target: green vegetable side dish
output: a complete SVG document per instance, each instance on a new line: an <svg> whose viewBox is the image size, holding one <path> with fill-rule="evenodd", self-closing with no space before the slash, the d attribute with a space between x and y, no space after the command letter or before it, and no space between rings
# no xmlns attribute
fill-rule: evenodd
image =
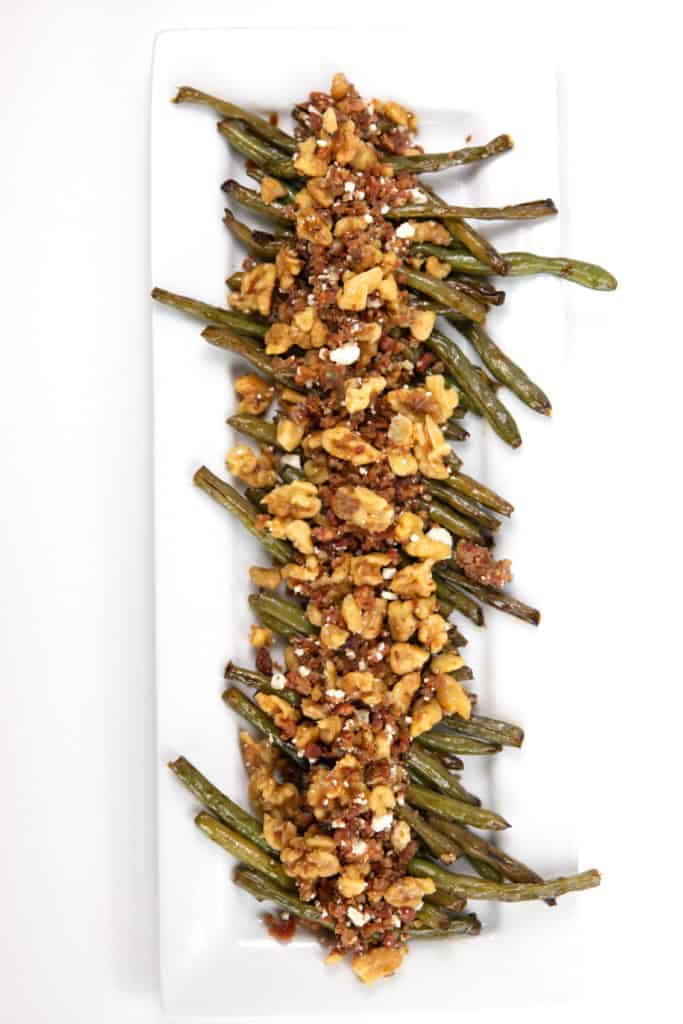
<svg viewBox="0 0 683 1024"><path fill-rule="evenodd" d="M473 758L498 757L499 771L525 740L521 726L483 714L463 655L468 624L485 627L484 606L539 627L542 613L505 589L512 578L509 560L494 555L514 506L464 469L476 419L514 451L523 439L508 403L520 402L546 418L553 412L549 395L500 346L489 321L506 298L506 278L547 274L600 292L616 289L616 278L595 263L526 252L500 252L483 232L488 221L532 222L559 213L552 199L473 206L444 199L422 175L444 172L448 184L514 149L511 136L426 154L415 140L416 113L394 101L364 100L342 74L336 74L328 92L316 91L292 110L295 134L280 129L277 119L184 85L172 102L203 106L219 117L214 144L227 145L242 158L254 188L231 178L220 186L226 199L260 224L256 228L226 209L224 229L246 252L246 260L227 277L227 305L219 306L155 287L152 298L203 323L201 338L241 365L234 387L239 404L226 423L238 438L226 457L226 467L244 486L241 490L201 465L193 481L257 541L263 563L250 567L254 669L228 661L222 703L247 727L238 737L253 810L243 809L181 755L168 766L202 809L193 818L199 830L236 861L234 883L277 912L265 916L271 934L284 941L304 927L330 950L328 963L350 953L353 972L366 985L396 973L411 941L476 936L482 927L468 900L555 902L561 896L600 885L597 870L549 880L499 847L498 837L512 826L495 805L487 808L462 778Z"/></svg>

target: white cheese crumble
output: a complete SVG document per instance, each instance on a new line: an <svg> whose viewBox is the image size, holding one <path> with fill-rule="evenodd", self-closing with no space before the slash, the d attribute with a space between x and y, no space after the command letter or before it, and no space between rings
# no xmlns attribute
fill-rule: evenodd
<svg viewBox="0 0 683 1024"><path fill-rule="evenodd" d="M364 855L367 851L368 848L367 843L363 840L354 840L351 849L351 854L358 856Z"/></svg>
<svg viewBox="0 0 683 1024"><path fill-rule="evenodd" d="M346 695L344 690L339 689L329 689L325 691L326 696L335 701L339 701L344 700Z"/></svg>
<svg viewBox="0 0 683 1024"><path fill-rule="evenodd" d="M310 669L304 666L300 666L298 670L299 674L304 677L308 677L310 674Z"/></svg>
<svg viewBox="0 0 683 1024"><path fill-rule="evenodd" d="M433 527L427 532L426 536L434 541L445 544L452 547L453 540L449 531L442 527Z"/></svg>
<svg viewBox="0 0 683 1024"><path fill-rule="evenodd" d="M351 181L347 181L344 185L344 191L350 194L354 193L356 186L355 182Z"/></svg>
<svg viewBox="0 0 683 1024"><path fill-rule="evenodd" d="M369 914L360 911L353 907L349 907L347 910L347 916L354 925L359 928L365 925L371 918Z"/></svg>
<svg viewBox="0 0 683 1024"><path fill-rule="evenodd" d="M397 599L397 595L390 591L384 590L381 593L381 597L388 601L392 601Z"/></svg>
<svg viewBox="0 0 683 1024"><path fill-rule="evenodd" d="M415 228L407 221L400 224L396 231L396 236L402 239L405 239L413 237L415 233Z"/></svg>
<svg viewBox="0 0 683 1024"><path fill-rule="evenodd" d="M382 574L383 578L388 580L392 578L396 574L397 570L395 567L386 567L382 569Z"/></svg>
<svg viewBox="0 0 683 1024"><path fill-rule="evenodd" d="M366 223L371 223L373 222L373 218L371 214L370 213L366 213L365 215L364 213L364 219Z"/></svg>
<svg viewBox="0 0 683 1024"><path fill-rule="evenodd" d="M354 342L348 342L330 353L330 360L339 365L350 365L357 361L360 356L360 348L358 344Z"/></svg>
<svg viewBox="0 0 683 1024"><path fill-rule="evenodd" d="M372 831L376 833L387 830L393 824L393 814L388 813L383 815L375 815L372 820L371 825Z"/></svg>
<svg viewBox="0 0 683 1024"><path fill-rule="evenodd" d="M283 673L278 672L272 673L270 684L273 689L280 690L285 688L287 682L286 678Z"/></svg>
<svg viewBox="0 0 683 1024"><path fill-rule="evenodd" d="M414 202L420 204L427 203L428 198L426 194L419 189L415 188L410 190L411 195Z"/></svg>
<svg viewBox="0 0 683 1024"><path fill-rule="evenodd" d="M280 464L286 466L297 469L301 469L301 460L299 454L284 454L280 460Z"/></svg>
<svg viewBox="0 0 683 1024"><path fill-rule="evenodd" d="M384 204L381 208L380 213L383 215L385 215L389 212L390 208L388 204Z"/></svg>

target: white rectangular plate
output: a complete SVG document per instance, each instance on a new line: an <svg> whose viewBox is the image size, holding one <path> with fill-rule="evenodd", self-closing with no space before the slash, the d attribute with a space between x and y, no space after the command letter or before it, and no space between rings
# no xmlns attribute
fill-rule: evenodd
<svg viewBox="0 0 683 1024"><path fill-rule="evenodd" d="M232 360L199 339L200 324L156 305L153 310L154 362L160 896L162 993L167 1012L237 1018L338 1015L454 1011L466 1006L517 1006L564 998L577 983L578 925L572 896L551 911L541 903L477 909L487 925L481 938L414 945L404 969L393 980L367 990L346 967L325 968L317 944L303 937L284 947L266 936L257 904L230 884L231 863L192 826L192 802L163 764L182 752L222 789L245 802L245 784L237 747L237 723L221 702L222 668L228 657L249 664L246 569L259 558L255 545L224 512L191 484L192 472L203 463L222 475L225 452L231 441L223 421L233 408ZM152 280L159 286L224 306L224 280L244 256L221 224L224 201L219 185L228 177L244 178L242 167L216 132L216 116L202 108L170 104L176 86L187 83L249 107L278 110L287 126L287 111L312 89L326 89L334 72L342 69L364 94L397 99L419 111L422 141L431 151L480 142L507 131L517 140L514 152L478 168L454 170L438 176L438 189L466 204L498 204L552 196L558 200L558 127L555 74L545 68L475 64L432 33L427 47L415 47L411 35L393 31L216 31L165 32L155 47L152 102ZM577 863L572 840L570 742L560 723L569 688L569 617L550 555L564 522L554 500L571 423L562 402L566 339L566 299L555 279L508 281L508 302L489 317L493 336L547 388L561 414L551 423L509 398L526 442L514 453L485 428L472 427L473 438L461 447L466 469L514 501L518 512L503 530L500 550L515 561L517 595L542 604L545 619L539 630L489 611L485 633L464 622L482 711L521 721L528 731L523 751L507 750L483 767L470 758L464 780L515 826L502 837L507 848L548 875L571 872ZM489 226L488 234L505 249L527 248L559 255L559 225L553 219L539 224Z"/></svg>

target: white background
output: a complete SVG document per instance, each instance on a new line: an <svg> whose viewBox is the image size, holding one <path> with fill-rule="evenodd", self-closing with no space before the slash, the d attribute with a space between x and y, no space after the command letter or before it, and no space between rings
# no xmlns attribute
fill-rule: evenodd
<svg viewBox="0 0 683 1024"><path fill-rule="evenodd" d="M2 597L0 757L3 825L0 843L0 1019L23 1024L158 1023L155 841L150 358L148 282L148 92L153 35L164 28L238 25L409 24L411 11L401 5L347 3L330 13L315 4L132 2L88 4L2 0L0 35L2 118L0 173L3 355L0 376L0 593ZM586 712L575 746L576 828L583 866L599 865L606 875L603 887L580 900L587 939L585 982L573 1005L551 1011L552 1021L574 1021L579 1014L672 1016L680 947L680 768L680 563L677 540L681 487L679 257L680 240L680 54L668 4L644 4L637 18L619 4L516 4L457 5L420 7L414 46L428 48L430 31L453 32L455 66L459 44L482 54L482 73L497 54L556 59L565 76L568 134L562 199L572 210L567 252L597 260L618 274L621 289L610 297L572 288L573 343L584 353L571 384L586 416L567 469L567 498L575 503L577 529L548 556L548 571L565 576L578 607L557 657L575 664L574 685L557 696L558 718L564 705ZM526 1010L506 1020L540 1021L542 1015ZM453 68L444 67L444 89L451 88ZM410 72L410 52L397 57Z"/></svg>

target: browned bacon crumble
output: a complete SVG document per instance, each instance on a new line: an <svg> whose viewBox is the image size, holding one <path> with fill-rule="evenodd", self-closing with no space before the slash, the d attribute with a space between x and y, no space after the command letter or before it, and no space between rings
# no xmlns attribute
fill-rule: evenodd
<svg viewBox="0 0 683 1024"><path fill-rule="evenodd" d="M278 442L291 456L288 484L274 479L283 463L273 450L250 454L242 444L227 457L232 471L252 486L267 487L257 524L293 545L297 556L273 579L255 566L251 577L259 586L284 586L301 600L319 634L291 641L281 670L262 643L256 655L256 668L272 677L272 692L258 694L257 701L308 764L304 772L294 769L267 743L240 736L253 802L263 815L263 833L296 883L300 898L314 903L334 930L335 953L353 953L353 968L364 982L394 973L406 952L407 931L435 884L409 875L408 864L418 845L399 815L409 781L403 759L411 741L446 715L470 716L470 699L454 674L464 663L450 645L450 626L438 611L432 567L452 555L451 535L431 522L424 501L425 481L449 476L449 449L441 430L459 399L433 355L422 348L434 325L435 313L410 303L396 278L416 226L388 221L388 210L425 197L413 175L395 173L373 144L378 142L395 153L422 152L412 141L417 117L396 102L365 101L339 73L327 93L315 92L294 110L299 147L294 163L306 183L288 209L295 240L284 239L274 264L246 262L239 293L230 296L234 307L271 316L264 344L278 371L289 375L293 387L279 389ZM504 578L504 563L489 563L471 546L457 550L465 572L489 583ZM269 410L273 389L252 375L240 385L239 398L260 416ZM265 201L281 201L276 181L262 182ZM298 699L295 706L276 693L285 688ZM280 923L273 927L279 938L291 930Z"/></svg>

